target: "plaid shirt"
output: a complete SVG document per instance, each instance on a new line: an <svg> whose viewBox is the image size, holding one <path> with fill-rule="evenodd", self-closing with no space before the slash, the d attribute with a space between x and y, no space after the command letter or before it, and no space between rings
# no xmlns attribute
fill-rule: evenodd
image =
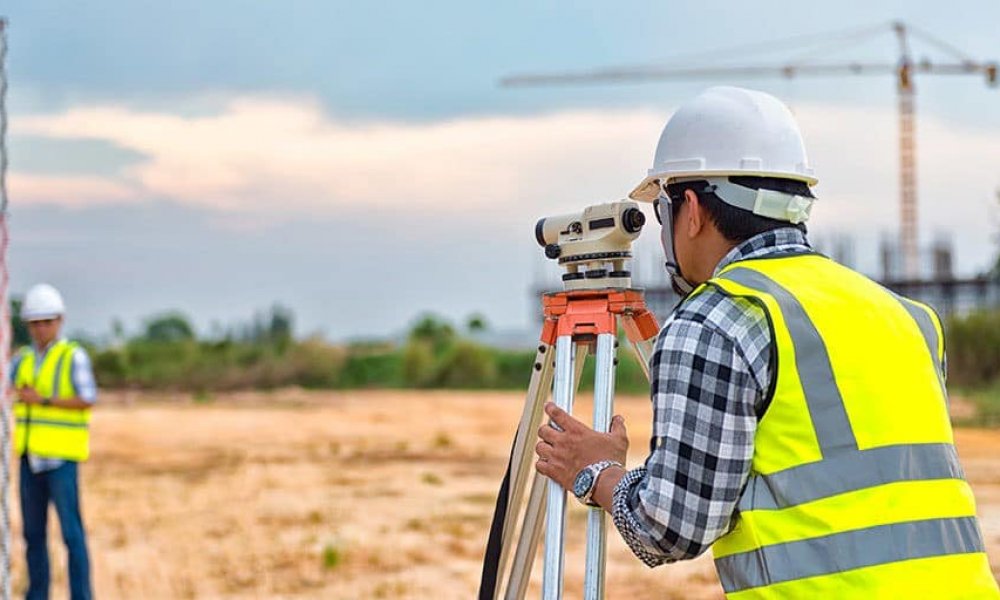
<svg viewBox="0 0 1000 600"><path fill-rule="evenodd" d="M771 369L773 345L764 310L745 299L729 297L711 287L679 304L660 331L650 365L654 419L650 453L643 466L626 473L613 492L612 519L630 549L650 567L698 556L729 530L734 511L750 472L757 423L766 408L764 404L773 374ZM804 235L795 228L784 228L757 235L734 248L719 262L715 273L735 261L810 250Z"/></svg>

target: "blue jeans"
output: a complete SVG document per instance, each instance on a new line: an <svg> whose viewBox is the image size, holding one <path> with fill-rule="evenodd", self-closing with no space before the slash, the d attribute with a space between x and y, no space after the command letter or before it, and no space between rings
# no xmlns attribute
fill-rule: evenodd
<svg viewBox="0 0 1000 600"><path fill-rule="evenodd" d="M72 600L88 600L92 598L90 579L89 559L84 530L79 507L78 478L78 462L67 461L57 468L46 472L32 473L27 456L22 456L20 463L20 496L29 580L29 588L25 600L44 600L48 598L50 574L46 534L47 528L48 505L50 501L54 504L60 523L62 534L68 553L70 593Z"/></svg>

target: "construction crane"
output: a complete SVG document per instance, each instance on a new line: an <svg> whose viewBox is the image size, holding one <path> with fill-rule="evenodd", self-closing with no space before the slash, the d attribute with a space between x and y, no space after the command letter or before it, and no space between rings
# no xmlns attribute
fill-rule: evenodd
<svg viewBox="0 0 1000 600"><path fill-rule="evenodd" d="M762 77L772 76L791 78L802 76L889 75L895 76L898 104L900 171L900 221L899 242L903 256L905 277L912 280L920 279L918 233L915 130L914 78L915 74L954 75L976 74L984 76L988 85L996 87L998 62L974 60L953 46L921 30L897 21L852 31L816 36L802 36L782 41L812 45L811 55L825 53L830 50L830 42L855 44L864 39L894 31L898 44L898 60L894 63L872 63L862 62L828 63L791 62L780 65L736 66L611 68L580 72L514 75L501 79L501 85L509 87L615 83L655 82L666 80ZM915 61L911 53L910 35L952 56L953 62L938 63L925 59ZM768 47L767 43L742 46L730 51L757 50Z"/></svg>

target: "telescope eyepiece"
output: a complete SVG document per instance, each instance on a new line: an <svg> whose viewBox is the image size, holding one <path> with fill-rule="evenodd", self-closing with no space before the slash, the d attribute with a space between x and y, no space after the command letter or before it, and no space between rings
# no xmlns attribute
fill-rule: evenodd
<svg viewBox="0 0 1000 600"><path fill-rule="evenodd" d="M622 225L626 232L631 233L639 233L646 222L645 214L639 209L633 207L625 210L622 214Z"/></svg>
<svg viewBox="0 0 1000 600"><path fill-rule="evenodd" d="M540 246L545 247L547 244L544 234L544 224L546 219L542 218L537 221L535 228L535 234L536 240Z"/></svg>

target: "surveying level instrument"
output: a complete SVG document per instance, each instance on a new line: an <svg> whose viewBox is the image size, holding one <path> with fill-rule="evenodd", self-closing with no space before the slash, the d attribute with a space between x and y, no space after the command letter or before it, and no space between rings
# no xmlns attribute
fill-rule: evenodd
<svg viewBox="0 0 1000 600"><path fill-rule="evenodd" d="M536 550L544 527L543 600L562 599L566 513L566 493L559 484L533 471L534 442L550 390L555 404L570 414L587 355L593 351L596 357L593 399L593 429L608 433L613 412L618 327L620 323L638 360L648 378L648 363L658 326L652 313L646 308L642 290L631 288L631 276L626 263L631 257L631 245L641 231L646 219L635 202L623 201L590 206L581 213L539 220L534 231L548 258L557 260L566 271L562 276L565 290L543 295L544 321L522 415L517 429L506 474L500 488L487 545L479 593L479 600L522 600L526 594ZM584 596L585 600L603 599L606 546L606 518L602 507L590 507L588 512ZM525 502L525 486L533 473L530 491Z"/></svg>

